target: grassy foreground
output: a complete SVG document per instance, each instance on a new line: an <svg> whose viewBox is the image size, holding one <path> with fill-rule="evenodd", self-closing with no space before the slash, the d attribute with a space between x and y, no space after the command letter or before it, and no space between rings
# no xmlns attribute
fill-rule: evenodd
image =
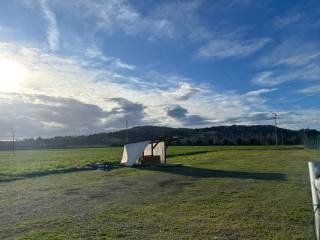
<svg viewBox="0 0 320 240"><path fill-rule="evenodd" d="M307 161L320 159L320 154L314 151L294 148L275 149L262 147L211 147L169 147L169 163L183 163L182 167L164 168L118 168L110 171L90 170L78 171L75 167L81 167L90 162L100 162L105 161L114 162L121 159L122 148L101 148L36 151L17 151L14 155L9 152L0 152L0 239L313 239L312 207L307 168Z"/></svg>

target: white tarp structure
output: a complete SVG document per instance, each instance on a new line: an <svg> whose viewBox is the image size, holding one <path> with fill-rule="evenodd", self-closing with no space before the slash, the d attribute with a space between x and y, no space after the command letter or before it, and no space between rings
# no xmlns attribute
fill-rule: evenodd
<svg viewBox="0 0 320 240"><path fill-rule="evenodd" d="M318 240L320 240L320 191L320 161L316 161L318 162L309 162L309 170L311 189L312 196L314 215L315 232L317 239Z"/></svg>
<svg viewBox="0 0 320 240"><path fill-rule="evenodd" d="M140 142L128 144L127 143L124 147L123 154L121 162L121 164L125 164L127 166L131 166L135 164L138 160L141 155L144 151L144 150L149 143L151 141L142 141L144 142Z"/></svg>
<svg viewBox="0 0 320 240"><path fill-rule="evenodd" d="M161 142L153 143L151 142L153 141L144 141L142 142L132 143L124 145L123 155L122 157L121 164L123 164L127 166L133 166L139 159L142 154L146 156L149 155L160 156L161 163L164 163L166 158L165 151L166 151L165 146L165 142ZM154 148L153 149L153 155L152 152L152 145L153 144Z"/></svg>
<svg viewBox="0 0 320 240"><path fill-rule="evenodd" d="M165 163L165 157L166 159L165 150L165 142L159 142L153 150L153 155L156 156L160 156L160 159L161 163ZM144 155L152 155L151 144L149 143L145 149L144 151Z"/></svg>

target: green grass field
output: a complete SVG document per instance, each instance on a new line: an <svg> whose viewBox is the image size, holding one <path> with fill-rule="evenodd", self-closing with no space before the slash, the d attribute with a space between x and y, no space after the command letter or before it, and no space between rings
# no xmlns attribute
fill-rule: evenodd
<svg viewBox="0 0 320 240"><path fill-rule="evenodd" d="M109 171L93 170L78 170L74 167L82 167L91 162L115 162L121 159L122 148L101 148L35 151L17 151L14 155L9 152L0 152L0 239L313 239L312 207L307 168L307 161L320 159L320 154L315 151L288 147L276 150L264 147L211 147L170 147L168 163L180 163L184 166L167 168L115 168Z"/></svg>

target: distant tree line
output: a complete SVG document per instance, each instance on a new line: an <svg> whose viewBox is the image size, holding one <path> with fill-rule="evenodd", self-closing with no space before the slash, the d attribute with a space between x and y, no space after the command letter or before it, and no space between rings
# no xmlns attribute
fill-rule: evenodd
<svg viewBox="0 0 320 240"><path fill-rule="evenodd" d="M153 139L160 136L177 137L181 138L171 144L176 145L263 145L274 145L276 137L274 126L267 125L245 126L234 125L232 126L224 126L196 129L159 127L153 126L147 126L135 127L128 130L122 130L110 133L103 133L88 135L45 138L40 137L36 138L30 138L16 141L14 145L11 141L0 141L0 150L13 150L13 146L16 149L42 149L65 148L90 147L121 146L126 143L126 136L129 135L129 142L135 142L145 140ZM282 128L277 128L278 145L298 145L306 143L308 141L320 139L320 132L316 130L304 129L296 131Z"/></svg>

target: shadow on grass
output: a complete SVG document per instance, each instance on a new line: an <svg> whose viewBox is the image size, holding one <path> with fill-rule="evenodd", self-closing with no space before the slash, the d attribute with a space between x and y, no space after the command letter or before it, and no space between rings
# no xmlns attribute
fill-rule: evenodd
<svg viewBox="0 0 320 240"><path fill-rule="evenodd" d="M143 170L156 171L186 176L189 176L201 178L231 178L246 179L269 180L281 180L281 181L286 179L286 175L279 173L267 173L251 172L235 171L219 170L200 168L188 166L173 166L151 167L146 167L136 166L134 167ZM41 177L51 175L68 173L95 170L91 168L85 167L73 167L69 168L64 168L24 173L16 174L8 174L0 173L0 184L3 183L26 179L30 178ZM112 169L115 169L121 167L118 165L113 165Z"/></svg>
<svg viewBox="0 0 320 240"><path fill-rule="evenodd" d="M302 150L305 148L302 146L296 146L298 145L290 146L278 146L280 147L270 146L267 147L263 146L256 146L252 147L248 146L240 146L242 147L236 146L227 146L227 148L219 148L220 146L219 146L218 145L214 147L218 147L217 149L208 150L196 151L195 151L184 153L168 154L167 157L169 158L171 157L188 156L194 155L207 153L214 152L228 151L232 150L241 151L278 151L297 150ZM221 146L223 147L225 147L225 146Z"/></svg>
<svg viewBox="0 0 320 240"><path fill-rule="evenodd" d="M25 173L17 174L1 174L0 176L5 179L0 179L0 183L8 182L25 179L28 178L40 177L50 175L67 173L85 171L92 170L94 169L88 168L73 167L71 168L66 168L47 170L41 171L37 171Z"/></svg>
<svg viewBox="0 0 320 240"><path fill-rule="evenodd" d="M169 154L168 153L167 157L174 157L183 156L187 156L201 154L212 152L217 151L215 150L208 150L206 151L196 151L185 153Z"/></svg>
<svg viewBox="0 0 320 240"><path fill-rule="evenodd" d="M288 147L284 146L276 147L272 150L303 150L304 148L304 146L298 146L294 145L296 146L286 146Z"/></svg>
<svg viewBox="0 0 320 240"><path fill-rule="evenodd" d="M267 180L279 180L281 181L286 180L286 175L281 173L268 173L250 172L236 171L218 170L199 168L187 166L176 166L172 167L140 167L139 169L143 170L147 170L156 171L174 174L186 176L189 176L201 178L231 178L244 179Z"/></svg>
<svg viewBox="0 0 320 240"><path fill-rule="evenodd" d="M14 174L0 173L0 184L2 183L26 179L28 178L41 177L49 175L61 174L68 173L85 171L96 170L108 171L110 170L119 168L120 166L118 161L105 161L103 160L96 163L95 162L91 162L82 167L58 167L54 169L47 169L40 171L34 171L30 172L18 173ZM97 165L105 165L110 166L107 168L101 168ZM93 165L94 164L97 166L95 167L89 165Z"/></svg>

